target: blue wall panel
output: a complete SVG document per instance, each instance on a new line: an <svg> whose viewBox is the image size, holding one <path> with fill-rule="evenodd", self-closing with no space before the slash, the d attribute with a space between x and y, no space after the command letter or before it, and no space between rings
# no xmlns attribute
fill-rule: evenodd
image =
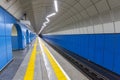
<svg viewBox="0 0 120 80"><path fill-rule="evenodd" d="M95 63L103 66L103 62L104 54L104 35L100 34L99 33L96 37L96 39L95 46L96 44L95 49Z"/></svg>
<svg viewBox="0 0 120 80"><path fill-rule="evenodd" d="M115 52L114 55L115 53L114 60L114 67L113 71L119 73L120 75L120 34L116 34L118 35L114 35L116 36L115 41Z"/></svg>
<svg viewBox="0 0 120 80"><path fill-rule="evenodd" d="M1 71L6 64L7 62L7 52L6 54L7 50L6 52L6 46L5 37L0 37L0 69Z"/></svg>
<svg viewBox="0 0 120 80"><path fill-rule="evenodd" d="M51 43L58 45L77 54L78 55L87 59L103 67L116 73L120 74L120 68L119 70L120 66L120 34L75 34L73 35L43 35L43 39L44 39L50 42Z"/></svg>
<svg viewBox="0 0 120 80"><path fill-rule="evenodd" d="M25 31L24 25L23 27L20 23L16 23L18 24L15 24L17 31L17 35L18 33L17 39L14 39L18 41L14 41L19 43L16 45L18 45L18 49L24 49L26 45L24 41L24 36L27 35L23 33L27 33ZM14 44L13 43L13 45L14 45Z"/></svg>
<svg viewBox="0 0 120 80"><path fill-rule="evenodd" d="M82 35L81 39L82 39L81 45L82 43L81 47L81 49L82 47L81 52L84 58L88 59L88 50L85 49L88 49L88 40L89 36L85 35Z"/></svg>
<svg viewBox="0 0 120 80"><path fill-rule="evenodd" d="M95 49L96 37L95 35L89 35L89 44L88 42L89 47L88 52L89 50L88 55L89 53L89 58L88 59L94 62L95 60Z"/></svg>
<svg viewBox="0 0 120 80"><path fill-rule="evenodd" d="M29 44L30 42L30 35L28 29L26 32L26 43Z"/></svg>
<svg viewBox="0 0 120 80"><path fill-rule="evenodd" d="M74 46L73 46L75 50L76 48L75 53L81 53L80 52L80 45L79 47L80 43L80 39L81 40L79 36L80 35L76 35L73 40L75 40L73 42ZM68 45L69 47L69 42ZM67 39L66 40L67 42ZM79 54L79 55L80 55L81 54Z"/></svg>
<svg viewBox="0 0 120 80"><path fill-rule="evenodd" d="M80 39L80 46L79 44L80 48L80 52L79 55L83 57L84 57L83 49L84 47L83 48L84 42L83 44L84 38L83 39L81 34Z"/></svg>
<svg viewBox="0 0 120 80"><path fill-rule="evenodd" d="M16 44L14 44L13 45L13 46L16 50L17 48L21 49L24 49L26 46L26 36L25 38L26 34L26 31L29 30L24 24L17 22L17 20L4 9L1 7L0 8L0 71L12 60L12 43L14 40L14 43L16 42ZM18 35L18 39L16 38L11 38L12 36L11 37L12 27L14 23L17 29L18 33L21 33ZM32 35L32 40L35 39L35 35L34 33L32 31L31 34L33 34L34 34L34 35ZM18 44L17 41L16 40L18 40ZM17 46L18 45L18 48Z"/></svg>
<svg viewBox="0 0 120 80"><path fill-rule="evenodd" d="M12 36L12 50L18 50L19 48L18 41L18 37L16 36Z"/></svg>
<svg viewBox="0 0 120 80"><path fill-rule="evenodd" d="M110 34L106 34L105 37L105 41L104 54L104 67L106 67L108 69L113 70L113 64L114 56L115 50L114 52L115 48L115 44L113 43L115 43L114 39L115 41L114 36L115 35Z"/></svg>
<svg viewBox="0 0 120 80"><path fill-rule="evenodd" d="M8 62L12 60L13 56L12 55L12 47L11 43L12 45L11 40L11 36L7 37L6 38L6 43L7 47L6 45L7 51L7 58Z"/></svg>
<svg viewBox="0 0 120 80"><path fill-rule="evenodd" d="M5 26L4 22L4 18L3 14L4 14L2 9L0 7L0 35L4 36L5 34L5 27L3 26Z"/></svg>

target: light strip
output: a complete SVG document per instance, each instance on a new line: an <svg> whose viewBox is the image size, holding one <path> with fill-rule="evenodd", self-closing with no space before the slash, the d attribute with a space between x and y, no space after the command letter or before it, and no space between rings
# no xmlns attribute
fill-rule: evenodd
<svg viewBox="0 0 120 80"><path fill-rule="evenodd" d="M43 26L46 26L46 23L44 21Z"/></svg>
<svg viewBox="0 0 120 80"><path fill-rule="evenodd" d="M54 3L56 12L58 12L58 7L57 0L54 0Z"/></svg>
<svg viewBox="0 0 120 80"><path fill-rule="evenodd" d="M44 28L46 26L42 26L38 34L40 34Z"/></svg>
<svg viewBox="0 0 120 80"><path fill-rule="evenodd" d="M46 24L50 22L48 18L47 21L43 23L43 26L47 26L48 25Z"/></svg>
<svg viewBox="0 0 120 80"><path fill-rule="evenodd" d="M43 23L43 25L41 29L38 34L39 34L43 31L42 30L48 25L46 24L50 22L49 18L55 15L56 15L56 14L58 11L58 4L57 0L54 0L55 12L56 10L56 12L49 14L46 18L47 21Z"/></svg>
<svg viewBox="0 0 120 80"><path fill-rule="evenodd" d="M47 17L46 19L49 24L50 21Z"/></svg>
<svg viewBox="0 0 120 80"><path fill-rule="evenodd" d="M55 13L53 13L47 16L47 18L49 18L57 14Z"/></svg>

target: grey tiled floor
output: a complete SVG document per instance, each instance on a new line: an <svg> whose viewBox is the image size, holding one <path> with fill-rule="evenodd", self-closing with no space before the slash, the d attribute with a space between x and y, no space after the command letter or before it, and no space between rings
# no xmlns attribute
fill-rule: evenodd
<svg viewBox="0 0 120 80"><path fill-rule="evenodd" d="M25 50L13 51L14 59L1 73L0 71L0 80L23 80L24 74L26 70L27 63L28 63L32 48L33 48L33 42L31 46L30 44ZM54 57L64 70L71 79L72 80L89 80L88 78L79 71L64 58L61 55L48 45L46 43L46 45ZM48 76L45 64L43 58L40 47L39 46L38 44L37 48L37 52L35 66L35 71L34 80L49 80L48 77ZM57 80L56 78L55 80Z"/></svg>
<svg viewBox="0 0 120 80"><path fill-rule="evenodd" d="M36 56L35 67L34 76L34 80L49 80L48 77L48 76L45 65L43 59L41 52L41 50L38 44L37 47L37 51ZM22 62L22 63L19 67L19 68L16 73L14 77L13 76L13 80L23 80L24 78L24 77L28 64L31 54L32 54L30 50L28 53L29 54L27 54ZM32 46L34 46L33 44Z"/></svg>
<svg viewBox="0 0 120 80"><path fill-rule="evenodd" d="M12 80L18 69L22 62L24 58L28 52L32 47L30 45L28 46L23 50L13 51L13 56L14 58L12 62L8 65L6 67L3 71L0 72L0 80Z"/></svg>

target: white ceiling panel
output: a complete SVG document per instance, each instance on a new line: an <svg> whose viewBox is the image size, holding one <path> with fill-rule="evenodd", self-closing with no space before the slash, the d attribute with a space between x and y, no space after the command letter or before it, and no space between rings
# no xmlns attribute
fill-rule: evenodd
<svg viewBox="0 0 120 80"><path fill-rule="evenodd" d="M109 3L111 8L114 8L120 6L120 0L108 0Z"/></svg>
<svg viewBox="0 0 120 80"><path fill-rule="evenodd" d="M109 6L107 4L106 0L101 0L101 1L95 4L99 12L100 13L104 11L105 11L109 10Z"/></svg>
<svg viewBox="0 0 120 80"><path fill-rule="evenodd" d="M92 2L89 0L80 0L80 2L84 8L88 8L91 4L92 6Z"/></svg>
<svg viewBox="0 0 120 80"><path fill-rule="evenodd" d="M87 11L90 16L96 15L97 13L97 12L94 6L90 6L92 7L87 8Z"/></svg>

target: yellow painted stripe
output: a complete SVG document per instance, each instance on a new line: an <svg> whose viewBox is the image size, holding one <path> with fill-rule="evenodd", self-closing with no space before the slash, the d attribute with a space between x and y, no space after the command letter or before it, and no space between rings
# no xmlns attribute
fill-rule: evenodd
<svg viewBox="0 0 120 80"><path fill-rule="evenodd" d="M43 48L44 52L47 56L50 62L50 64L51 64L55 74L58 80L67 80L67 78L58 65L50 54L52 54L50 52L45 45L41 42L43 44L41 44Z"/></svg>
<svg viewBox="0 0 120 80"><path fill-rule="evenodd" d="M24 76L24 80L34 80L34 70L35 66L36 54L37 40L36 40L31 54L28 65L26 71L25 75Z"/></svg>

